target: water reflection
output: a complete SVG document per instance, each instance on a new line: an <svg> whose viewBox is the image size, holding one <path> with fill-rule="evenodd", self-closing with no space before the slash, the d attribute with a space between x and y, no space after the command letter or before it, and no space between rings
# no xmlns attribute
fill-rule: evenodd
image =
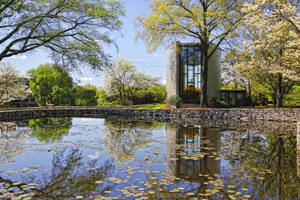
<svg viewBox="0 0 300 200"><path fill-rule="evenodd" d="M17 196L23 193L34 195L34 199L74 199L78 197L85 199L101 198L134 199L141 197L152 199L257 199L300 199L300 179L297 175L297 170L299 176L300 162L300 129L295 133L251 129L239 130L228 127L216 128L194 125L151 123L114 120L91 119L90 121L66 118L68 119L54 119L34 120L29 122L29 128L21 127L15 122L0 123L1 136L0 151L1 161L4 165L0 167L0 200L3 193ZM30 174L23 173L24 162L29 165L39 164L48 170ZM37 183L36 187L27 188L29 183ZM10 168L20 172L8 172ZM39 142L29 136L38 138ZM31 146L34 142L38 143Z"/></svg>
<svg viewBox="0 0 300 200"><path fill-rule="evenodd" d="M167 172L176 175L177 178L179 178L194 182L202 182L203 178L198 175L201 174L209 174L211 175L220 173L220 160L208 156L209 150L214 150L218 152L220 151L221 143L221 135L219 129L210 128L206 128L198 126L188 126L176 127L176 128L168 126L167 129L167 156L170 158L167 162Z"/></svg>
<svg viewBox="0 0 300 200"><path fill-rule="evenodd" d="M77 148L73 148L71 149L65 149L55 153L52 158L52 164L50 172L40 176L28 176L22 175L21 182L17 182L18 184L8 178L0 177L1 184L5 186L4 191L0 191L1 194L8 198L12 197L16 194L24 194L25 197L32 196L36 199L62 200L73 199L80 196L85 199L90 198L94 194L106 196L105 191L109 191L113 188L108 185L104 185L103 182L106 177L110 176L114 168L113 161L109 160L105 161L101 166L97 165L97 160L86 161L82 152Z"/></svg>
<svg viewBox="0 0 300 200"><path fill-rule="evenodd" d="M27 132L28 134L29 130L23 127L27 125L27 123L10 122L0 122L0 165L3 164L9 163L14 161L17 154L24 152L26 146L26 142Z"/></svg>
<svg viewBox="0 0 300 200"><path fill-rule="evenodd" d="M299 199L300 189L300 181L295 170L296 168L296 137L291 133L282 133L251 131L224 130L197 126L180 126L167 126L167 135L166 150L168 157L166 167L166 171L176 177L178 187L182 186L182 181L188 181L189 184L185 184L185 193L189 192L197 196L196 194L216 199L228 197L233 198L246 198L252 197L252 199ZM299 158L299 144L298 146L298 160ZM195 188L195 183L200 183L198 184ZM220 183L218 187L217 181ZM174 194L167 194L172 196Z"/></svg>
<svg viewBox="0 0 300 200"><path fill-rule="evenodd" d="M233 178L228 176L227 180L229 184L239 185L241 187L247 184L251 189L251 195L259 199L298 199L299 187L300 182L296 174L296 156L296 140L295 136L288 134L279 135L278 133L252 133L250 139L248 134L242 134L242 147L239 154L227 157L235 171L238 172ZM240 141L233 140L229 142L238 142ZM248 176L250 178L244 178Z"/></svg>
<svg viewBox="0 0 300 200"><path fill-rule="evenodd" d="M60 140L63 136L68 134L70 129L72 125L72 119L70 118L46 118L44 119L33 119L29 121L29 125L28 127L32 129L32 133L31 134L32 136L37 138L39 141L44 142L52 142L56 140Z"/></svg>
<svg viewBox="0 0 300 200"><path fill-rule="evenodd" d="M121 120L123 121L115 120L105 120L106 129L102 133L105 137L105 148L109 151L108 155L114 158L118 161L123 161L128 160L134 157L137 149L142 149L148 144L152 142L152 130L163 125L160 123L149 123L129 121Z"/></svg>

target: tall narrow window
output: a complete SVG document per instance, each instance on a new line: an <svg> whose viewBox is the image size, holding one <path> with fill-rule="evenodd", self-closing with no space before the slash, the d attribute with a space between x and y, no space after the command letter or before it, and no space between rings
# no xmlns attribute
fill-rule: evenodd
<svg viewBox="0 0 300 200"><path fill-rule="evenodd" d="M181 67L180 65L181 71L181 90L182 97L185 102L194 102L199 101L200 88L201 84L201 55L199 46L194 45L196 46L183 46L181 49Z"/></svg>

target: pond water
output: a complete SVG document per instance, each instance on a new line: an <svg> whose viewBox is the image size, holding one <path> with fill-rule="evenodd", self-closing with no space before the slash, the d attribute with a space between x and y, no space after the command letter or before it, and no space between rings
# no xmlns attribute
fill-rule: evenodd
<svg viewBox="0 0 300 200"><path fill-rule="evenodd" d="M230 127L218 128L211 128L198 125L185 125L162 123L152 123L86 118L57 118L53 119L37 119L21 122L0 122L0 199L51 199L55 200L72 199L286 199L291 200L300 199L300 179L297 175L297 142L296 133L283 133L255 130L237 130Z"/></svg>

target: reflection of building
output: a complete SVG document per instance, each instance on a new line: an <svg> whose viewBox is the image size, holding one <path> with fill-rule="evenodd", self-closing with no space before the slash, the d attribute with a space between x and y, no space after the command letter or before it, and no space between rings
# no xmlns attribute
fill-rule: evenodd
<svg viewBox="0 0 300 200"><path fill-rule="evenodd" d="M177 42L177 43L169 47L167 51L167 76L166 80L167 92L167 96L171 96L175 95L180 96L183 100L183 102L187 102L198 103L201 85L201 54L200 50L201 46L199 43L183 44ZM209 60L208 75L208 89L207 93L209 102L213 97L217 97L218 92L220 84L220 57L218 49Z"/></svg>
<svg viewBox="0 0 300 200"><path fill-rule="evenodd" d="M167 145L166 151L168 159L166 166L167 167L166 172L174 175L179 178L187 179L190 181L201 181L201 177L199 177L199 174L204 174L211 175L220 173L220 160L217 160L204 154L212 151L205 148L206 147L213 147L215 152L219 152L221 144L221 137L219 129L197 127L191 126L186 127L167 127L167 141L166 145ZM192 155L200 154L204 155L202 159L195 159ZM207 144L209 140L209 145ZM211 153L208 155L212 155Z"/></svg>

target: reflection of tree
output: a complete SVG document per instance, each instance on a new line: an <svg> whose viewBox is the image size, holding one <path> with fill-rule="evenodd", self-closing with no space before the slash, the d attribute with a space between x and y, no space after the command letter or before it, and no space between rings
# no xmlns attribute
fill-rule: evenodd
<svg viewBox="0 0 300 200"><path fill-rule="evenodd" d="M88 162L85 161L81 151L78 149L72 149L68 150L64 149L64 150L58 152L53 156L52 163L52 168L49 174L45 175L41 178L33 177L23 177L23 182L28 184L34 182L38 184L37 188L32 190L35 194L35 199L48 199L55 200L74 199L78 196L82 196L84 199L88 199L90 195L94 193L105 196L105 191L111 189L111 187L102 185L102 183L96 182L103 180L111 174L113 167L112 160L108 160L101 166L96 166L96 159ZM12 181L0 177L1 184L7 183L13 185ZM15 186L22 190L24 184L20 184Z"/></svg>
<svg viewBox="0 0 300 200"><path fill-rule="evenodd" d="M55 118L51 119L34 119L29 121L29 126L27 126L33 130L31 135L35 137L40 141L45 142L50 142L61 139L63 135L67 135L70 128L71 128L72 124L72 119L70 118Z"/></svg>
<svg viewBox="0 0 300 200"><path fill-rule="evenodd" d="M296 165L296 137L291 135L279 135L275 133L260 134L253 137L246 133L241 138L240 144L242 142L241 151L241 155L233 155L228 158L231 161L233 168L242 170L244 173L234 177L230 182L234 184L243 176L247 173L247 174L260 177L260 179L256 178L251 179L249 183L247 183L248 187L253 187L251 191L252 193L253 199L266 199L270 198L275 199L299 199L299 189L300 181L297 176ZM232 140L231 143L236 143L236 140Z"/></svg>
<svg viewBox="0 0 300 200"><path fill-rule="evenodd" d="M105 146L109 151L110 156L114 157L119 161L125 160L129 159L135 155L136 150L144 147L151 142L151 134L152 136L151 129L156 127L154 123L135 122L131 121L107 120L105 121L106 129L102 132L105 137Z"/></svg>
<svg viewBox="0 0 300 200"><path fill-rule="evenodd" d="M24 149L26 142L26 135L29 130L25 128L18 128L16 122L0 122L0 164L3 164L11 162L15 160L15 156L20 153L24 151Z"/></svg>

